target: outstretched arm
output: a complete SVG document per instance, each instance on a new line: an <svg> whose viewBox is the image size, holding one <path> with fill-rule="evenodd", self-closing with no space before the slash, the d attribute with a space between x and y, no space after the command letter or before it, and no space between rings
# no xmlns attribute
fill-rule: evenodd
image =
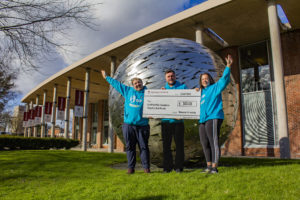
<svg viewBox="0 0 300 200"><path fill-rule="evenodd" d="M101 70L102 77L105 79L106 79L106 75L107 77L105 70Z"/></svg>
<svg viewBox="0 0 300 200"><path fill-rule="evenodd" d="M226 62L226 66L231 67L231 66L233 62L232 56L229 54L228 53L227 57L225 57Z"/></svg>
<svg viewBox="0 0 300 200"><path fill-rule="evenodd" d="M101 70L102 77L111 85L123 96L125 97L126 96L128 91L131 88L127 86L112 78L108 76L107 75L105 71L106 70Z"/></svg>
<svg viewBox="0 0 300 200"><path fill-rule="evenodd" d="M225 56L226 64L226 66L222 76L216 84L217 84L218 92L220 92L221 93L226 87L229 83L230 81L230 68L233 62L233 59L231 55L229 53L226 58Z"/></svg>

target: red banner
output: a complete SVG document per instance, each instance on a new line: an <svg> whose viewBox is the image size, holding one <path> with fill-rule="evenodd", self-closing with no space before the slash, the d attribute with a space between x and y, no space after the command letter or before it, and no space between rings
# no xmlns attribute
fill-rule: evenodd
<svg viewBox="0 0 300 200"><path fill-rule="evenodd" d="M52 112L52 102L46 102L45 107L45 114L51 114Z"/></svg>
<svg viewBox="0 0 300 200"><path fill-rule="evenodd" d="M66 98L64 97L58 97L58 110L63 111L65 110L66 102Z"/></svg>
<svg viewBox="0 0 300 200"><path fill-rule="evenodd" d="M31 115L30 119L33 120L34 120L35 116L35 109L31 109Z"/></svg>
<svg viewBox="0 0 300 200"><path fill-rule="evenodd" d="M28 112L24 112L23 119L23 121L28 121Z"/></svg>
<svg viewBox="0 0 300 200"><path fill-rule="evenodd" d="M41 117L42 109L42 107L40 106L36 106L35 109L35 117Z"/></svg>
<svg viewBox="0 0 300 200"><path fill-rule="evenodd" d="M32 113L32 109L29 109L28 114L28 120L31 120Z"/></svg>
<svg viewBox="0 0 300 200"><path fill-rule="evenodd" d="M83 106L84 92L85 91L76 90L75 95L75 106Z"/></svg>

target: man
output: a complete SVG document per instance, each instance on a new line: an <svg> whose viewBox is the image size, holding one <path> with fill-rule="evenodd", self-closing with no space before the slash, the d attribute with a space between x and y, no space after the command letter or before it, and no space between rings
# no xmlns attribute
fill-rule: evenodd
<svg viewBox="0 0 300 200"><path fill-rule="evenodd" d="M146 88L143 84L142 80L138 78L133 78L131 81L133 87L129 87L110 77L106 75L106 71L101 70L102 75L105 80L111 85L125 98L124 113L124 123L122 126L123 135L125 140L126 146L126 151L128 163L128 169L127 173L132 175L135 171L136 157L136 144L138 143L140 150L140 155L143 168L145 173L150 173L150 163L149 154L148 141L150 133L149 120L146 118L142 118L143 107L144 95L144 91Z"/></svg>
<svg viewBox="0 0 300 200"><path fill-rule="evenodd" d="M173 169L177 172L179 173L183 171L184 155L184 125L183 120L175 119L161 119L162 123L161 125L162 129L163 151L163 162L164 172L168 173L172 171ZM186 85L182 84L178 81L176 81L176 76L174 71L170 69L165 72L166 85L161 89L187 89ZM176 149L175 164L173 164L173 159L171 149L172 137L174 137L174 140L176 145Z"/></svg>

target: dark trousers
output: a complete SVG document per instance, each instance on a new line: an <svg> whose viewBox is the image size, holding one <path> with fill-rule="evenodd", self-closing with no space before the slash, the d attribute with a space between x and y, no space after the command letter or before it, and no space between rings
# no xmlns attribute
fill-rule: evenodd
<svg viewBox="0 0 300 200"><path fill-rule="evenodd" d="M163 150L163 164L164 170L171 171L169 170L176 169L183 169L184 159L184 123L163 123L161 124L162 130ZM176 147L175 166L173 163L173 158L171 150L172 137L174 137L175 145L176 143Z"/></svg>
<svg viewBox="0 0 300 200"><path fill-rule="evenodd" d="M150 129L149 125L145 126L138 126L126 124L123 124L122 127L123 135L125 140L126 146L126 151L128 163L128 168L134 169L135 168L136 160L136 144L138 144L140 151L140 155L143 168L148 169L150 168L150 155L148 145L148 141L150 133Z"/></svg>
<svg viewBox="0 0 300 200"><path fill-rule="evenodd" d="M218 163L219 161L220 156L219 137L221 125L223 121L222 119L212 119L214 120L209 120L204 123L199 124L199 132L200 140L203 150L206 160L206 162Z"/></svg>

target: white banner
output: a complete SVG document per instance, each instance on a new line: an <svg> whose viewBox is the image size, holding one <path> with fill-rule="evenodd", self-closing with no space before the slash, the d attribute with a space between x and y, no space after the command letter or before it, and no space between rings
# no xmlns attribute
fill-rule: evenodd
<svg viewBox="0 0 300 200"><path fill-rule="evenodd" d="M57 118L55 119L60 120L64 120L64 113L66 113L62 110L57 110Z"/></svg>
<svg viewBox="0 0 300 200"><path fill-rule="evenodd" d="M50 124L51 120L51 114L45 114L45 119L44 117L45 121L45 122L49 122Z"/></svg>
<svg viewBox="0 0 300 200"><path fill-rule="evenodd" d="M29 119L27 123L28 123L28 127L33 127L34 125L34 120L33 119Z"/></svg>
<svg viewBox="0 0 300 200"><path fill-rule="evenodd" d="M36 125L40 125L41 123L41 117L35 117L34 124Z"/></svg>
<svg viewBox="0 0 300 200"><path fill-rule="evenodd" d="M145 90L143 109L143 117L161 118L182 119L200 119L200 92L191 89L181 90L161 90L155 89L157 90Z"/></svg>
<svg viewBox="0 0 300 200"><path fill-rule="evenodd" d="M83 106L75 106L74 109L74 116L77 117L83 117Z"/></svg>
<svg viewBox="0 0 300 200"><path fill-rule="evenodd" d="M26 128L27 128L27 121L23 121L23 127Z"/></svg>

